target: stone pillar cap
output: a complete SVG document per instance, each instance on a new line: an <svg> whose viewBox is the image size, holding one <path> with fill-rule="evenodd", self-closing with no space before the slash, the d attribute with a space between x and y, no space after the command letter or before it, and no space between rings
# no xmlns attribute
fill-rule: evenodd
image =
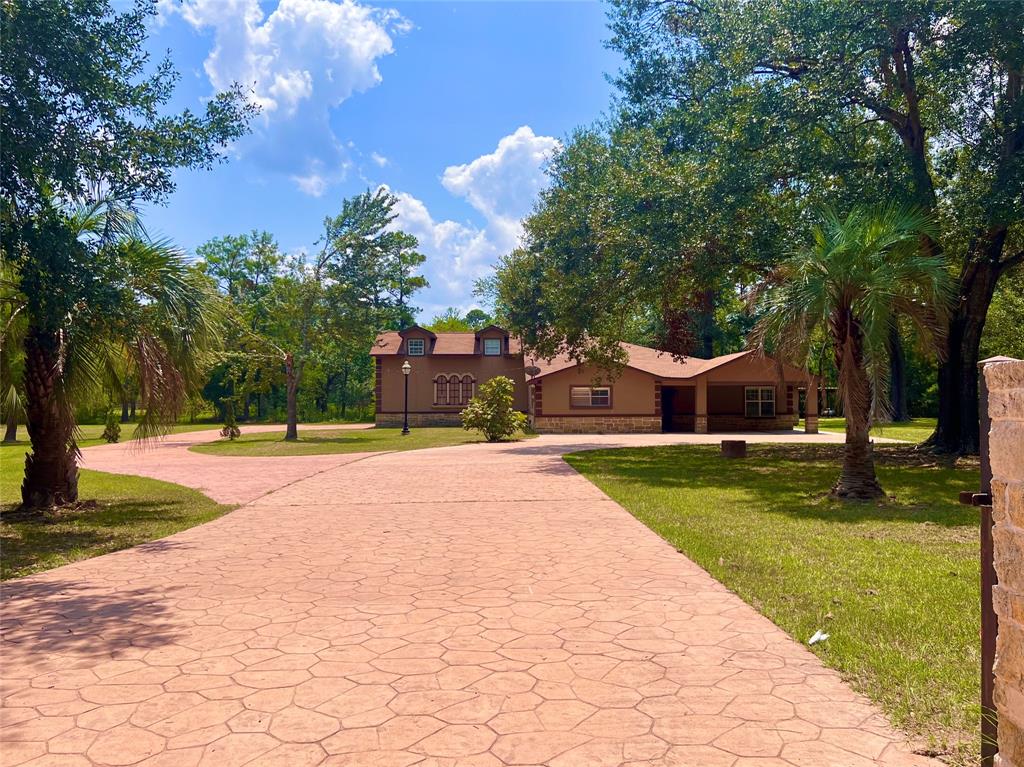
<svg viewBox="0 0 1024 767"><path fill-rule="evenodd" d="M990 363L1005 362L1017 362L1022 361L1016 358L1005 356L996 356L979 361L979 367Z"/></svg>

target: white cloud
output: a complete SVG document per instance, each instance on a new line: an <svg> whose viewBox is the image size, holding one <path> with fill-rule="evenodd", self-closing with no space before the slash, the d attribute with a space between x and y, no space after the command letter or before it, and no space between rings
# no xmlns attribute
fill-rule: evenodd
<svg viewBox="0 0 1024 767"><path fill-rule="evenodd" d="M445 168L441 182L452 193L463 197L489 220L502 218L517 221L528 213L538 193L547 182L543 169L544 163L559 146L558 140L552 137L536 136L530 126L522 126L513 133L502 138L494 152L481 156L469 163Z"/></svg>
<svg viewBox="0 0 1024 767"><path fill-rule="evenodd" d="M213 29L214 45L204 63L204 71L215 91L223 90L238 81L263 111L249 142L257 144L257 159L272 170L287 174L308 194L322 194L326 187L344 178L348 152L330 129L329 112L358 92L364 91L382 82L376 61L393 52L393 35L407 31L410 26L396 11L378 8L350 0L281 0L275 10L265 16L257 0L185 0L180 4L161 4L161 15L177 12L195 29Z"/></svg>
<svg viewBox="0 0 1024 767"><path fill-rule="evenodd" d="M328 181L322 176L316 173L311 173L305 176L293 175L290 177L296 184L301 191L309 196L318 197L322 196L326 192L328 185Z"/></svg>
<svg viewBox="0 0 1024 767"><path fill-rule="evenodd" d="M496 150L464 165L446 167L441 179L443 186L450 192L465 199L483 218L483 226L449 220L436 221L422 201L409 193L397 192L396 225L419 238L421 251L428 257L423 270L432 287L423 295L425 314L429 316L450 305L468 308L473 306L471 293L474 280L488 274L497 258L517 247L522 233L521 219L530 212L537 195L547 184L544 165L560 144L556 138L535 135L530 127L524 126L499 141Z"/></svg>
<svg viewBox="0 0 1024 767"><path fill-rule="evenodd" d="M390 161L387 157L376 152L371 152L371 158L375 164L376 164L380 167L384 167L388 165Z"/></svg>

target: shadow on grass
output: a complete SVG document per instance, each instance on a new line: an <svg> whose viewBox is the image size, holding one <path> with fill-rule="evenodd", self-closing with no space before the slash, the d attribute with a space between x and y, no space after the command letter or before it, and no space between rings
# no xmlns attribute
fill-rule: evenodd
<svg viewBox="0 0 1024 767"><path fill-rule="evenodd" d="M947 527L976 526L977 510L956 505L958 492L976 486L976 469L955 469L947 462L937 462L935 458L904 447L875 447L876 466L880 481L889 498L875 502L840 502L827 496L840 470L842 445L751 445L747 459L727 459L720 456L718 446L684 446L604 449L567 455L566 461L598 481L604 476L635 486L696 492L727 489L738 502L753 505L765 513L851 524L867 520L933 524Z"/></svg>
<svg viewBox="0 0 1024 767"><path fill-rule="evenodd" d="M147 501L135 499L115 499L94 504L26 513L10 507L0 513L0 540L3 550L0 575L4 580L30 574L43 565L44 569L89 557L138 546L140 550L157 553L188 545L177 542L151 539L160 535L167 535L190 524L177 525L197 515L194 509L180 501Z"/></svg>

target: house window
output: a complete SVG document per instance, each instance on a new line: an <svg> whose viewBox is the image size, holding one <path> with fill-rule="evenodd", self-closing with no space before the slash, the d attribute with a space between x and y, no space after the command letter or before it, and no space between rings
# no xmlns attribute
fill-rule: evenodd
<svg viewBox="0 0 1024 767"><path fill-rule="evenodd" d="M473 396L474 380L472 376L468 374L463 375L454 374L450 375L439 375L434 380L434 406L465 406Z"/></svg>
<svg viewBox="0 0 1024 767"><path fill-rule="evenodd" d="M571 387L570 392L570 403L572 407L610 407L611 403L611 387Z"/></svg>
<svg viewBox="0 0 1024 767"><path fill-rule="evenodd" d="M409 339L407 342L407 354L410 356L424 356L425 352L425 339Z"/></svg>
<svg viewBox="0 0 1024 767"><path fill-rule="evenodd" d="M750 418L767 417L775 417L775 391L774 387L745 387L745 415Z"/></svg>
<svg viewBox="0 0 1024 767"><path fill-rule="evenodd" d="M485 356L501 356L501 347L502 343L501 339L493 338L483 339L483 352Z"/></svg>

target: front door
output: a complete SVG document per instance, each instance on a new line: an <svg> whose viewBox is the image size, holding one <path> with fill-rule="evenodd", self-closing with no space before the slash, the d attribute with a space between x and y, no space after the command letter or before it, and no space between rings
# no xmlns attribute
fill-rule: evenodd
<svg viewBox="0 0 1024 767"><path fill-rule="evenodd" d="M695 428L695 386L663 386L661 390L662 406L662 431L667 432L693 432Z"/></svg>

